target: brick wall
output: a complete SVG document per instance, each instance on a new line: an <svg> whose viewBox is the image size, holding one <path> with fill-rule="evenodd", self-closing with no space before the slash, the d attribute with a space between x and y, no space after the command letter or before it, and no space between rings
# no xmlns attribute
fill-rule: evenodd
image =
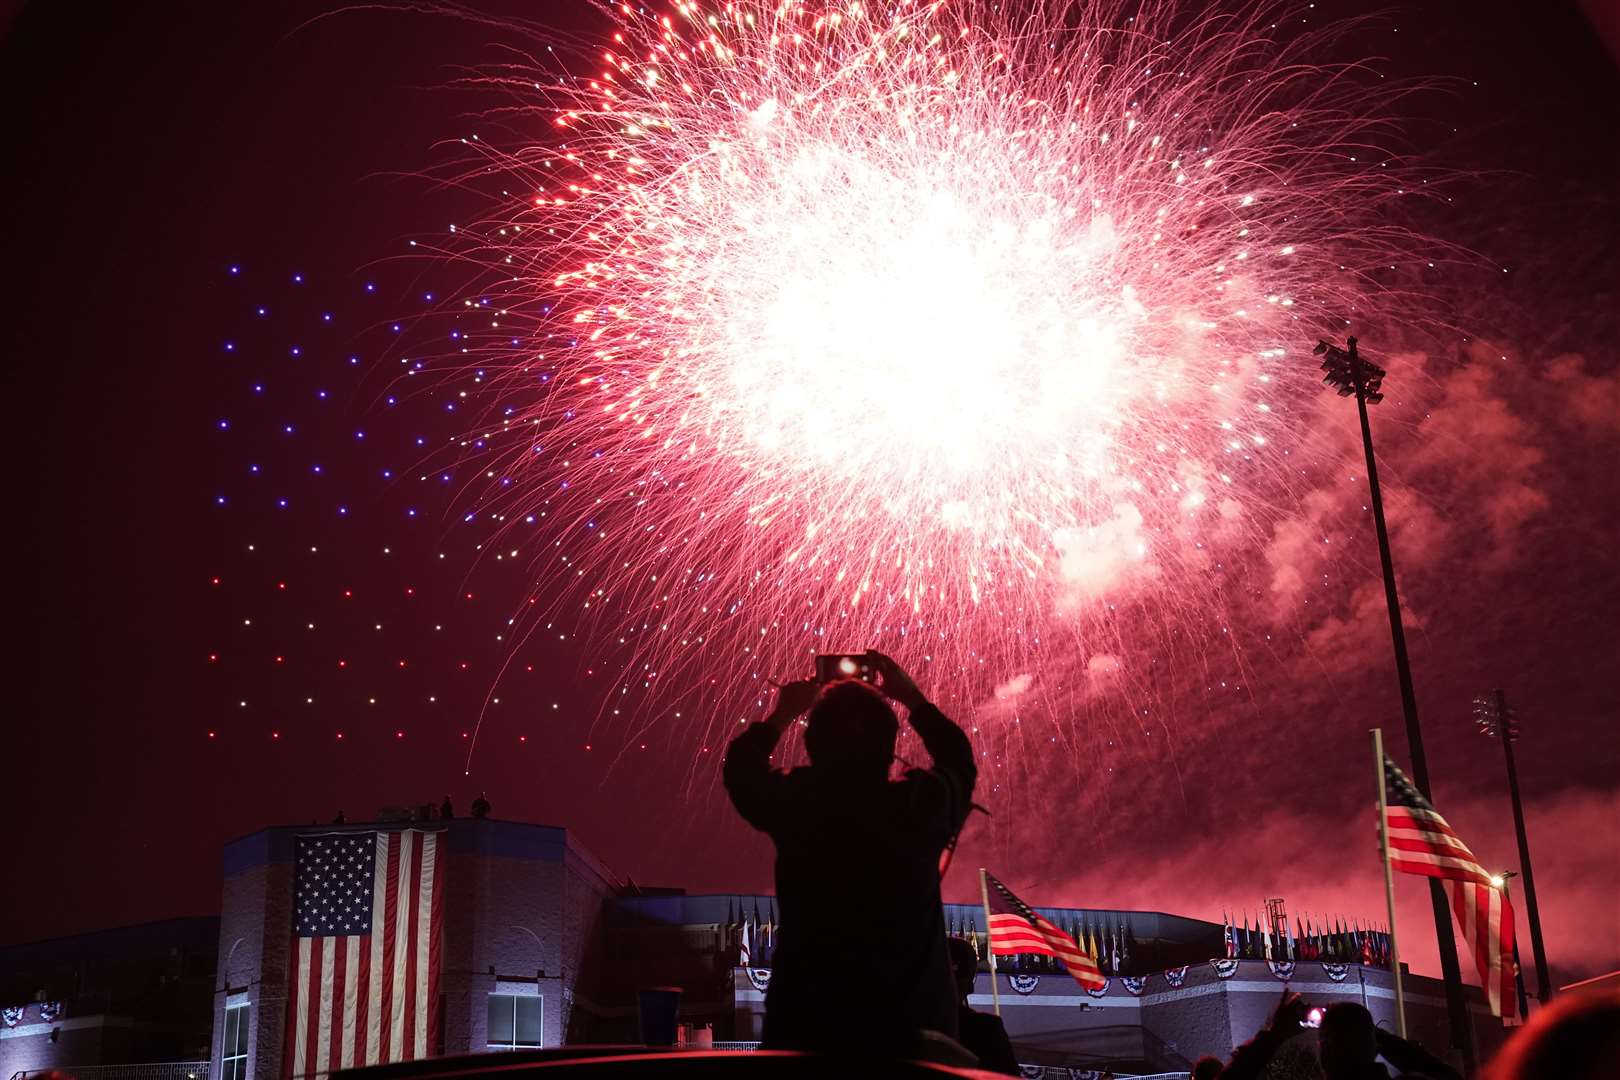
<svg viewBox="0 0 1620 1080"><path fill-rule="evenodd" d="M250 1077L279 1077L286 1021L292 916L292 867L290 861L268 861L255 865L227 866L222 891L219 957L213 1006L213 1033L210 1048L210 1080L220 1080L221 1057L220 1046L224 1030L224 1012L228 1005L247 1004L249 1008L248 1056ZM254 853L271 856L268 843Z"/></svg>

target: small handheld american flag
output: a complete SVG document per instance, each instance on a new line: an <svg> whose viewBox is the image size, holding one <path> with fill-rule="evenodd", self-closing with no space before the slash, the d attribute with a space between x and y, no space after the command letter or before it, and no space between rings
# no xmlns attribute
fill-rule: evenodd
<svg viewBox="0 0 1620 1080"><path fill-rule="evenodd" d="M1036 954L1053 956L1062 961L1071 975L1087 989L1102 989L1107 985L1095 958L1084 951L1072 937L1028 906L995 877L986 873L986 904L991 953L1001 955Z"/></svg>
<svg viewBox="0 0 1620 1080"><path fill-rule="evenodd" d="M1515 990L1514 937L1514 912L1506 892L1492 883L1490 876L1449 824L1386 754L1383 759L1386 789L1386 820L1390 865L1397 871L1440 879L1447 892L1464 941L1472 951L1491 1012L1508 1024L1518 1023L1518 1002Z"/></svg>

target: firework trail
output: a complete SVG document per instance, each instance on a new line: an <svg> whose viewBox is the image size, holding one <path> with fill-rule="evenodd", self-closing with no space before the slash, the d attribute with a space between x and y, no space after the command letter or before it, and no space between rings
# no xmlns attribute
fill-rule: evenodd
<svg viewBox="0 0 1620 1080"><path fill-rule="evenodd" d="M1389 272L1434 260L1396 211L1422 184L1389 148L1394 92L1364 65L1331 61L1344 27L1317 28L1305 12L1253 5L1193 16L1154 2L1044 4L1017 16L988 4L705 4L603 9L614 30L595 51L502 68L473 81L511 99L485 117L517 135L469 140L469 185L496 178L503 194L494 213L431 250L486 270L461 304L455 378L480 417L455 446L481 467L464 509L533 561L535 586L513 615L518 636L583 622L623 669L613 706L681 733L735 726L767 677L808 672L809 653L884 647L964 708L991 696L1117 669L1140 685L1147 661L1221 646L1230 599L1222 562L1256 546L1288 503L1304 433L1299 402L1317 389L1309 346L1369 312L1400 320L1413 306Z"/></svg>

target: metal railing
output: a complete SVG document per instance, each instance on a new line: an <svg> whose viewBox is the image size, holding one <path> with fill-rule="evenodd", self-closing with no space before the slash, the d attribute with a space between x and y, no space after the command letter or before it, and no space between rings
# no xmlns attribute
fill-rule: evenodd
<svg viewBox="0 0 1620 1080"><path fill-rule="evenodd" d="M1102 1070L1095 1070L1065 1066L1025 1066L1020 1066L1022 1076L1031 1080L1074 1080L1081 1077L1103 1076ZM1124 1072L1108 1072L1119 1080L1189 1080L1190 1074L1186 1071L1176 1071L1147 1074L1140 1074Z"/></svg>
<svg viewBox="0 0 1620 1080"><path fill-rule="evenodd" d="M85 1066L81 1067L61 1066L49 1069L22 1070L13 1074L10 1080L29 1080L55 1072L65 1074L77 1080L209 1080L210 1061L137 1064Z"/></svg>

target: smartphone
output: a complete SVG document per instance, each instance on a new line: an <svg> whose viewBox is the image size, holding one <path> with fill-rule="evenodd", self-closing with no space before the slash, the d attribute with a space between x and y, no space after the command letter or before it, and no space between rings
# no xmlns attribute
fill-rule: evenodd
<svg viewBox="0 0 1620 1080"><path fill-rule="evenodd" d="M818 654L815 658L815 676L817 682L825 683L842 679L852 678L867 682L874 682L875 672L865 654Z"/></svg>
<svg viewBox="0 0 1620 1080"><path fill-rule="evenodd" d="M1323 1009L1319 1007L1313 1007L1308 1012L1305 1019L1299 1022L1302 1028L1320 1028L1323 1016Z"/></svg>

